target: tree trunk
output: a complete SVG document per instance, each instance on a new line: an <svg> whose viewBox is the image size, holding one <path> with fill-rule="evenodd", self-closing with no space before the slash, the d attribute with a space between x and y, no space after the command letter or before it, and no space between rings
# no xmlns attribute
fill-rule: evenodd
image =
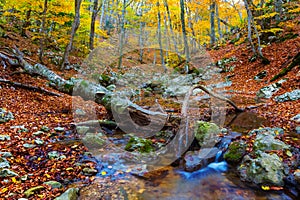
<svg viewBox="0 0 300 200"><path fill-rule="evenodd" d="M90 32L89 45L90 50L93 50L94 49L94 45L95 29L95 24L97 15L99 11L99 8L102 6L98 7L98 0L94 0L94 3L92 12L90 30L91 28Z"/></svg>
<svg viewBox="0 0 300 200"><path fill-rule="evenodd" d="M185 24L185 9L184 0L180 0L180 12L181 22L183 38L184 42L184 46L186 59L186 65L187 67L190 60L189 46L188 45L187 34ZM188 72L188 69L185 70Z"/></svg>
<svg viewBox="0 0 300 200"><path fill-rule="evenodd" d="M215 6L216 4L214 0L213 1L210 6L210 44L213 45L214 45L216 39L215 34Z"/></svg>
<svg viewBox="0 0 300 200"><path fill-rule="evenodd" d="M99 21L99 28L102 29L103 25L103 21L105 8L106 0L102 0L101 13Z"/></svg>
<svg viewBox="0 0 300 200"><path fill-rule="evenodd" d="M72 23L72 28L71 32L70 41L65 50L61 63L61 70L64 70L66 64L69 64L68 58L69 56L69 54L72 48L73 42L76 32L79 27L80 23L80 9L82 1L83 0L75 0L75 15L73 25Z"/></svg>
<svg viewBox="0 0 300 200"><path fill-rule="evenodd" d="M26 10L26 17L25 22L22 28L21 33L22 36L26 36L27 38L26 31L27 27L29 27L31 23L30 24L30 19L32 10L30 8L27 12Z"/></svg>
<svg viewBox="0 0 300 200"><path fill-rule="evenodd" d="M178 56L178 57L181 62L181 58L179 52L177 43L174 33L172 25L172 21L171 19L170 12L167 0L164 0L164 5L166 9L167 13L168 21L170 30L171 38L173 42L175 51Z"/></svg>
<svg viewBox="0 0 300 200"><path fill-rule="evenodd" d="M249 5L247 1L248 0L244 0L245 7L247 12L247 23L248 35L248 39L250 43L253 53L256 54L256 50L252 39L252 31L251 27L252 17L251 9L250 11Z"/></svg>
<svg viewBox="0 0 300 200"><path fill-rule="evenodd" d="M275 19L278 24L281 20L282 10L282 2L283 4L282 0L275 0L275 12L279 13L275 16Z"/></svg>
<svg viewBox="0 0 300 200"><path fill-rule="evenodd" d="M165 73L167 70L167 69L164 62L163 48L162 43L161 28L161 20L160 7L159 0L157 0L156 5L158 10L157 11L157 15L158 19L156 20L158 20L157 27L158 40L160 53L161 65L163 66Z"/></svg>
<svg viewBox="0 0 300 200"><path fill-rule="evenodd" d="M221 41L223 37L222 33L220 20L219 15L219 7L216 3L216 15L218 27L218 32L220 40Z"/></svg>
<svg viewBox="0 0 300 200"><path fill-rule="evenodd" d="M119 54L118 69L121 69L122 63L123 53L123 49L125 34L125 20L126 4L126 0L123 0L122 14L121 18L121 22L120 29L121 27L120 37L119 50Z"/></svg>
<svg viewBox="0 0 300 200"><path fill-rule="evenodd" d="M43 60L45 44L46 37L47 33L46 28L46 16L48 8L48 0L44 0L44 8L42 14L42 20L40 32L40 46L39 59L42 64L44 63Z"/></svg>

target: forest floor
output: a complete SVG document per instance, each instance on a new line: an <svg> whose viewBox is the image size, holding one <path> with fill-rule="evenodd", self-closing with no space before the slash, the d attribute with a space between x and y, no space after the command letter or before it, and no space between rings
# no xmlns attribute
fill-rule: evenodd
<svg viewBox="0 0 300 200"><path fill-rule="evenodd" d="M77 180L82 184L90 183L96 177L81 174L83 168L94 168L96 164L90 161L77 166L78 160L83 157L82 152L88 150L79 142L74 141L74 128L70 124L74 122L72 110L72 101L85 102L79 97L73 97L61 93L60 97L46 95L42 93L18 88L0 82L0 108L4 108L13 113L15 119L0 125L0 135L10 135L11 141L0 140L1 152L11 152L13 156L7 159L11 165L11 169L19 174L19 178L0 178L0 199L14 199L24 197L24 192L28 189L36 186L43 185L42 192L30 195L30 199L53 199L67 189L53 189L43 183L54 179L67 185ZM226 88L233 95L244 96L255 99L256 94L259 89L271 83L270 79L282 69L285 62L295 56L300 51L300 37L269 45L263 48L263 55L272 62L266 66L258 59L253 62L248 62L252 54L248 44L243 43L237 46L230 44L221 47L217 50L210 50L209 53L214 61L234 56L238 59L230 64L235 66L234 71L222 73L223 78L231 76L232 85ZM277 103L271 98L264 100L264 104L252 110L267 120L272 127L282 127L288 132L294 132L297 123L289 119L300 113L300 100ZM18 68L5 67L0 64L0 78L44 88L50 91L57 92L46 85L47 81L41 77L34 77L24 73L12 73L22 69ZM26 50L30 52L27 57L38 63L37 45L33 44L30 39L25 39L13 33L9 33L9 38L0 38L0 50L6 47L18 46L22 50ZM289 78L275 95L279 95L299 88L300 82L299 67L295 67L283 78ZM59 71L55 65L51 64L49 60L45 60L45 65L63 77L69 78L78 73L74 70ZM92 102L88 102L82 109L88 112L91 104L95 106L99 117L105 120L106 116L105 108ZM47 155L55 150L66 156L61 159L48 159ZM265 70L268 75L260 81L254 80L254 76ZM51 129L40 135L32 136L33 133L39 131L44 125ZM82 59L72 56L71 63L80 63ZM246 106L238 97L233 99L238 105ZM38 145L34 142L38 139L43 140L47 145ZM38 147L30 148L23 144L33 144ZM300 27L293 31L300 35ZM64 131L60 131L55 127L63 127ZM71 142L59 142L68 138Z"/></svg>

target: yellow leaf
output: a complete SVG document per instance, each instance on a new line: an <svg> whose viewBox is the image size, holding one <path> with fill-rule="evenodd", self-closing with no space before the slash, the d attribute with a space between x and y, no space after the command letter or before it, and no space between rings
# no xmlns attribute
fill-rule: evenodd
<svg viewBox="0 0 300 200"><path fill-rule="evenodd" d="M291 152L288 150L287 149L286 154L287 156L292 157L293 156Z"/></svg>
<svg viewBox="0 0 300 200"><path fill-rule="evenodd" d="M262 186L260 187L264 190L270 190L270 187L268 186Z"/></svg>
<svg viewBox="0 0 300 200"><path fill-rule="evenodd" d="M103 176L107 174L106 171L102 171L101 174L102 176L103 174Z"/></svg>
<svg viewBox="0 0 300 200"><path fill-rule="evenodd" d="M52 177L48 174L46 174L44 175L48 178Z"/></svg>
<svg viewBox="0 0 300 200"><path fill-rule="evenodd" d="M1 193L5 193L8 189L9 188L3 188L2 190L1 188Z"/></svg>
<svg viewBox="0 0 300 200"><path fill-rule="evenodd" d="M15 177L13 177L12 180L13 183L17 183L17 181Z"/></svg>
<svg viewBox="0 0 300 200"><path fill-rule="evenodd" d="M66 171L69 171L74 169L71 167L67 168Z"/></svg>

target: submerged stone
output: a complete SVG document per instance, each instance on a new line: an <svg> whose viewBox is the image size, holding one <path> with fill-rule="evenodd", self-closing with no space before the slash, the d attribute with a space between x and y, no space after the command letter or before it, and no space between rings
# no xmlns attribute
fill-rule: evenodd
<svg viewBox="0 0 300 200"><path fill-rule="evenodd" d="M78 192L78 188L70 188L67 190L61 195L60 196L55 198L54 200L77 200L78 196L77 194Z"/></svg>
<svg viewBox="0 0 300 200"><path fill-rule="evenodd" d="M214 147L215 148L203 148L198 151L189 151L185 154L184 158L185 164L184 163L185 171L187 171L192 172L205 167L212 162L216 160L215 159L217 155L220 150L219 149Z"/></svg>

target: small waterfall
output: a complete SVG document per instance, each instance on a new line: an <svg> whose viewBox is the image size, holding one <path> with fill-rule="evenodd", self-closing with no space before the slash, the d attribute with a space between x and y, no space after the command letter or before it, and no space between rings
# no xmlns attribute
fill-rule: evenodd
<svg viewBox="0 0 300 200"><path fill-rule="evenodd" d="M221 149L216 155L215 162L220 162L222 160L222 156L223 152Z"/></svg>

